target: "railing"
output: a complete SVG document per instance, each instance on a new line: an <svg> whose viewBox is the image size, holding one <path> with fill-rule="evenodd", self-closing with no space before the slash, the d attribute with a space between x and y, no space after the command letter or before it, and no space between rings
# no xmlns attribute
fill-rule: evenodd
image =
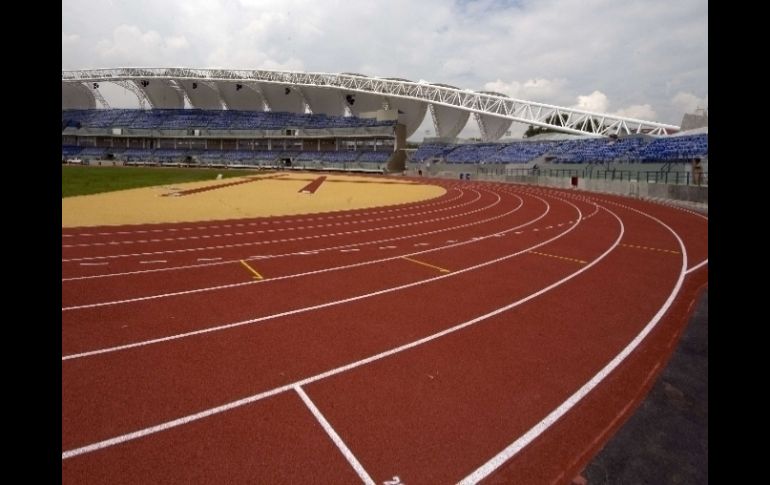
<svg viewBox="0 0 770 485"><path fill-rule="evenodd" d="M708 172L696 173L684 171L665 172L659 171L640 171L601 170L567 169L508 168L503 172L499 169L480 167L478 173L486 175L528 176L561 177L581 177L587 179L613 180L678 185L695 185L708 186Z"/></svg>

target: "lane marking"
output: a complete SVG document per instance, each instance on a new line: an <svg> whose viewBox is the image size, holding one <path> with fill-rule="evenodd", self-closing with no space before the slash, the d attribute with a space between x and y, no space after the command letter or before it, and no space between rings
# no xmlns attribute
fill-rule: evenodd
<svg viewBox="0 0 770 485"><path fill-rule="evenodd" d="M176 228L148 230L107 232L92 234L83 233L75 236L107 236L157 233L167 231L172 232L198 230L206 230L236 227L248 227L262 225L292 223L320 221L352 216L348 214L335 216L290 220L282 219L270 222L259 221L242 224L229 224ZM423 215L454 210L474 203L481 199L480 192L473 190L476 194L475 199L456 205L450 205L444 208L425 210L430 207L444 205L462 198L466 192L462 190L458 196L440 203L422 204L416 204L411 207L401 208L395 211L405 211L409 209L416 209L416 211L394 216L358 220L351 222L346 221L345 224L357 224L387 220L418 217ZM334 226L330 223L296 228L292 227L278 230L287 230L308 229ZM359 214L361 217L369 217L373 215L391 213L395 210L382 210ZM85 243L73 245L63 245L63 247L87 247L93 245L104 245L104 243ZM266 231L251 231L242 233L236 233L235 235L261 234ZM121 243L128 244L137 242L142 243L148 243L146 239L136 241L121 241ZM183 240L187 237L167 239L170 240ZM63 237L75 237L72 235L63 235ZM216 234L210 237L218 237L222 235Z"/></svg>
<svg viewBox="0 0 770 485"><path fill-rule="evenodd" d="M640 343L654 328L671 306L683 283L687 264L687 253L683 242L679 235L670 227L660 220L648 214L630 207L615 204L638 213L656 221L670 231L677 240L680 246L682 257L682 262L679 276L670 294L662 306L649 322L629 344L596 374L559 406L512 443L484 464L458 483L458 485L468 485L477 483L492 473L545 431L600 383L637 348ZM622 223L616 215L606 208L604 209L611 213ZM584 271L594 263L583 268ZM620 241L620 237L616 243Z"/></svg>
<svg viewBox="0 0 770 485"><path fill-rule="evenodd" d="M150 264L165 263L168 261L166 260L145 260L143 261L139 261L140 264Z"/></svg>
<svg viewBox="0 0 770 485"><path fill-rule="evenodd" d="M253 278L258 280L262 280L264 279L260 273L259 273L253 268L244 260L240 260L240 263L252 273L254 274Z"/></svg>
<svg viewBox="0 0 770 485"><path fill-rule="evenodd" d="M471 326L523 304L565 283L581 274L597 264L616 248L624 233L624 227L621 220L609 210L604 209L620 222L620 234L614 243L596 259L582 268L556 282L510 304L470 320L444 330L403 345L295 382L189 415L139 430L66 451L62 452L62 460L126 442L192 422L264 399L293 389L298 386L305 386L309 384L402 352ZM551 239L554 240L570 232L577 227L579 223L560 235ZM453 275L443 275L432 280L447 278ZM579 216L583 216L578 207L565 201L577 209ZM548 244L550 240L539 244L543 245ZM468 270L460 270L454 275ZM507 259L513 256L509 256L501 259ZM521 254L527 250L516 253ZM412 284L404 286L415 286Z"/></svg>
<svg viewBox="0 0 770 485"><path fill-rule="evenodd" d="M443 273L450 273L450 270L437 266L424 262L409 257L403 256L401 258L412 262L418 264L428 267L436 269Z"/></svg>
<svg viewBox="0 0 770 485"><path fill-rule="evenodd" d="M621 244L621 246L631 248L653 251L663 252L675 254L680 254L680 252L678 251L663 249L644 246L639 245L625 244Z"/></svg>
<svg viewBox="0 0 770 485"><path fill-rule="evenodd" d="M107 265L110 263L108 262L82 262L81 261L80 266L98 266Z"/></svg>
<svg viewBox="0 0 770 485"><path fill-rule="evenodd" d="M62 307L62 311L74 310L127 303L169 297L233 288L258 283L253 281L214 286L146 296L103 302ZM394 256L345 265L306 272L287 275L264 280L261 282L275 282L281 280L355 268L378 263L390 261L401 258L403 256ZM550 211L550 206L546 201L535 196L546 206L546 211L534 219L519 225L504 230L491 236L503 235L535 223L545 217ZM476 241L465 241L455 244L417 252L409 253L408 256L413 256L435 252L474 243ZM519 200L521 205L504 215L516 212L523 204L523 200L514 194ZM298 253L289 253L284 255L277 255L274 257L291 256ZM387 246L384 248L396 248L396 246ZM256 257L262 259L266 256Z"/></svg>
<svg viewBox="0 0 770 485"><path fill-rule="evenodd" d="M342 249L339 251L343 253L352 252L356 252L360 251L360 248L352 248L348 249Z"/></svg>
<svg viewBox="0 0 770 485"><path fill-rule="evenodd" d="M360 477L364 484L371 485L376 485L370 476L349 448L305 392L300 386L294 386L294 389L327 434L332 440L348 462Z"/></svg>
<svg viewBox="0 0 770 485"><path fill-rule="evenodd" d="M685 273L688 274L698 269L703 266L708 264L708 259L705 259L705 260L694 266L686 271Z"/></svg>
<svg viewBox="0 0 770 485"><path fill-rule="evenodd" d="M523 207L523 199L519 196L515 194L509 194L519 199L519 205L515 208L509 211L499 215L465 224L440 229L433 231L377 240L320 248L316 252L332 251L337 249L355 246L362 246L422 237L444 232L457 230L472 226L478 225L505 217L518 211ZM179 266L146 270L139 270L116 273L62 278L62 281L72 281L101 278L115 277L145 273L173 271L219 265L228 264L238 260L234 259L218 263L208 263L204 264ZM284 257L292 256L297 254L297 252L274 255L251 256L245 259L258 259ZM530 223L519 226L524 227ZM538 220L543 217L539 217L535 220ZM82 258L85 259L95 259L93 258ZM317 238L320 236L313 236Z"/></svg>
<svg viewBox="0 0 770 485"><path fill-rule="evenodd" d="M480 268L513 258L530 250L538 248L554 241L574 230L577 226L572 226L562 233L555 236L550 239L513 253L447 274L373 292L344 299L296 309L274 314L241 321L192 331L154 339L136 342L63 356L62 361L135 348L193 336L233 328L240 326L306 312L373 297L440 280L444 278L455 276ZM546 204L546 211L539 217L522 225L521 227L534 223L546 216L550 211L550 205L545 200L539 199ZM571 205L579 212L579 208L570 202L564 201ZM368 263L356 263L361 266ZM80 307L96 306L92 304ZM431 252L436 250L427 250L423 252ZM318 270L319 273L326 270ZM263 281L274 281L271 279ZM252 284L257 282L248 282Z"/></svg>
<svg viewBox="0 0 770 485"><path fill-rule="evenodd" d="M544 253L536 251L530 251L531 254L534 254L547 257L579 263L580 264L587 264L587 261L572 258L554 255L546 253Z"/></svg>
<svg viewBox="0 0 770 485"><path fill-rule="evenodd" d="M242 243L222 244L220 245L188 248L130 253L116 254L100 256L94 256L70 258L62 258L61 262L69 262L91 260L98 260L135 257L165 254L176 253L188 253L196 251L217 250L232 248L236 248L293 241L302 241L315 238L367 233L415 226L464 217L490 209L498 205L502 199L498 193L493 194L498 198L495 202L489 205L463 213L459 213L431 219L420 220L387 226L379 226L371 228L364 228L357 230L335 233L326 233L312 236L268 241L257 241Z"/></svg>
<svg viewBox="0 0 770 485"><path fill-rule="evenodd" d="M211 261L218 261L223 259L221 257L217 257L215 258L199 258L196 260L200 262Z"/></svg>

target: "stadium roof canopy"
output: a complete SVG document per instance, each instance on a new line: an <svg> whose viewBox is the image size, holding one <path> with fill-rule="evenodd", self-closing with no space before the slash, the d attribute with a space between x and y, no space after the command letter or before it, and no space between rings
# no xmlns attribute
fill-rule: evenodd
<svg viewBox="0 0 770 485"><path fill-rule="evenodd" d="M678 126L515 99L499 93L471 91L442 84L410 81L398 78L381 78L349 73L342 74L283 71L174 68L116 68L106 69L62 71L62 109L85 108L110 107L98 90L100 82L112 82L134 92L142 108L183 108L187 105L202 109L227 109L322 113L338 116L348 114L356 115L381 109L398 110L398 121L405 125L407 138L416 131L429 110L439 138L454 138L463 128L472 113L479 126L484 141L498 140L514 121L568 133L599 137L614 134L622 135L639 133L666 135L680 131Z"/></svg>

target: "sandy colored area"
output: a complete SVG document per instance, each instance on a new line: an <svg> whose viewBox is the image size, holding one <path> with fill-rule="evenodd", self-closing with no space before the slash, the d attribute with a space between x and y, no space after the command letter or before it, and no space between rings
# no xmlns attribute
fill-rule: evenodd
<svg viewBox="0 0 770 485"><path fill-rule="evenodd" d="M326 212L384 206L425 200L444 195L445 188L393 178L382 178L328 174L285 173L273 178L276 174L151 187L91 195L62 198L62 227L68 227L183 222L230 219ZM255 178L252 182L181 196L162 196L165 194L202 187L232 183L247 178ZM298 193L303 187L322 175L326 175L326 180L314 194Z"/></svg>

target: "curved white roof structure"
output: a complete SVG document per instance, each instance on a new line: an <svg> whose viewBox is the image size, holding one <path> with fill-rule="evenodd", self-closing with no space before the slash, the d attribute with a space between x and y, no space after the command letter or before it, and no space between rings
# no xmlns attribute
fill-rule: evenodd
<svg viewBox="0 0 770 485"><path fill-rule="evenodd" d="M186 99L190 106L203 109L229 109L324 113L338 116L349 112L355 115L386 108L398 110L398 121L405 125L407 138L415 132L429 110L438 136L454 138L462 129L472 112L485 142L499 139L514 121L549 128L568 133L599 137L614 134L644 133L654 135L666 135L680 131L678 126L515 99L499 93L473 91L440 84L417 82L396 78L381 78L349 73L339 74L285 71L171 68L115 68L88 70L62 71L62 108L94 108L98 102L107 108L106 103L98 91L98 82L114 82L135 93L141 106L148 105L153 108L184 108ZM563 125L553 124L548 120L566 119Z"/></svg>

